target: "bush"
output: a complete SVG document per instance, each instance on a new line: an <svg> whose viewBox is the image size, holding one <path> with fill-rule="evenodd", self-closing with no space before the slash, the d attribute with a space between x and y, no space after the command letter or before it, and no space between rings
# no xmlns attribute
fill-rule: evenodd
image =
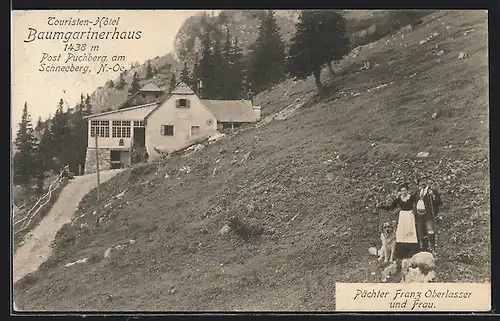
<svg viewBox="0 0 500 321"><path fill-rule="evenodd" d="M262 227L254 226L245 222L236 216L230 217L229 224L228 224L232 231L237 235L244 241L249 241L250 239L254 239L258 238L263 234L264 230Z"/></svg>

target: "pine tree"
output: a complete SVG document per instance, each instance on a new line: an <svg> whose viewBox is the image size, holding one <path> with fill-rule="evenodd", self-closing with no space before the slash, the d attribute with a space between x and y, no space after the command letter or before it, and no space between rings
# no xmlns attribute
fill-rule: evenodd
<svg viewBox="0 0 500 321"><path fill-rule="evenodd" d="M214 71L213 54L211 46L211 41L208 32L203 35L202 42L203 47L202 52L202 57L199 63L199 75L201 79L203 88L202 98L208 98L212 97L213 91Z"/></svg>
<svg viewBox="0 0 500 321"><path fill-rule="evenodd" d="M122 73L124 72L120 73L118 81L115 84L115 88L121 90L119 89L123 89L123 87L124 87L126 83L124 79L124 73Z"/></svg>
<svg viewBox="0 0 500 321"><path fill-rule="evenodd" d="M73 138L72 127L70 123L70 118L68 113L63 110L64 101L60 99L58 107L52 121L50 129L51 133L51 140L53 148L54 163L55 167L54 170L59 170L66 165L71 165L73 157L72 156L74 151L67 147L73 146Z"/></svg>
<svg viewBox="0 0 500 321"><path fill-rule="evenodd" d="M280 30L275 20L273 11L269 10L261 22L257 39L255 43L255 48L251 54L252 66L250 76L254 91L259 92L281 81L285 78L285 46L281 36Z"/></svg>
<svg viewBox="0 0 500 321"><path fill-rule="evenodd" d="M230 62L230 70L231 80L229 88L229 94L227 99L239 99L242 95L243 87L243 77L244 71L242 59L243 59L242 48L241 48L237 37L236 37L233 44L231 49Z"/></svg>
<svg viewBox="0 0 500 321"><path fill-rule="evenodd" d="M83 111L85 107L85 98L83 94L83 92L80 96L80 100L75 107L75 112L78 113L83 114Z"/></svg>
<svg viewBox="0 0 500 321"><path fill-rule="evenodd" d="M42 129L43 125L43 123L41 118L39 115L36 126L35 127L35 131L38 132Z"/></svg>
<svg viewBox="0 0 500 321"><path fill-rule="evenodd" d="M226 37L224 45L222 52L222 59L221 74L219 77L219 81L222 82L222 97L225 99L231 99L232 94L231 91L233 84L232 85L233 78L232 76L233 72L232 68L234 63L232 53L232 42L231 35L228 28L226 32Z"/></svg>
<svg viewBox="0 0 500 321"><path fill-rule="evenodd" d="M199 60L198 53L195 53L194 58L194 64L191 79L191 88L196 92L198 92L198 80L200 79L200 75Z"/></svg>
<svg viewBox="0 0 500 321"><path fill-rule="evenodd" d="M333 60L337 61L342 59L349 51L349 39L346 33L346 20L339 12L331 10L304 10L300 16L296 28L295 34L292 38L287 61L287 69L290 75L297 79L306 79L309 75L313 74L319 92L322 92L323 86L320 78L321 68Z"/></svg>
<svg viewBox="0 0 500 321"><path fill-rule="evenodd" d="M149 79L153 77L154 76L152 67L150 61L150 60L147 61L146 72L146 78Z"/></svg>
<svg viewBox="0 0 500 321"><path fill-rule="evenodd" d="M28 107L27 102L25 102L21 120L14 144L16 148L13 160L13 183L22 185L29 193L31 180L35 177L37 170L36 158L37 140L35 136L31 121L31 117L28 111Z"/></svg>
<svg viewBox="0 0 500 321"><path fill-rule="evenodd" d="M175 88L177 84L177 82L176 78L175 73L172 73L172 74L169 85L169 93L173 91Z"/></svg>
<svg viewBox="0 0 500 321"><path fill-rule="evenodd" d="M73 125L73 137L74 145L70 148L74 148L73 159L73 163L69 165L73 172L78 172L79 168L79 165L84 166L85 162L86 151L88 139L88 130L87 121L82 117L89 115L87 110L91 109L90 101L90 96L87 102L82 93L80 101L77 105L75 109L75 113L71 114L71 122ZM90 105L90 108L86 105Z"/></svg>
<svg viewBox="0 0 500 321"><path fill-rule="evenodd" d="M188 85L192 84L191 83L190 71L189 70L186 62L184 62L184 66L181 72L180 76L180 80Z"/></svg>
<svg viewBox="0 0 500 321"><path fill-rule="evenodd" d="M132 81L131 86L128 91L130 95L132 95L136 93L140 90L139 76L137 72L134 72L133 78Z"/></svg>
<svg viewBox="0 0 500 321"><path fill-rule="evenodd" d="M211 98L215 99L219 99L224 98L224 85L225 87L224 78L224 62L222 54L220 41L216 40L214 44L213 51L213 83L212 87Z"/></svg>
<svg viewBox="0 0 500 321"><path fill-rule="evenodd" d="M91 98L90 98L89 94L87 94L84 103L84 115L87 116L92 114L92 107L93 107L91 102ZM83 95L82 96L83 98Z"/></svg>
<svg viewBox="0 0 500 321"><path fill-rule="evenodd" d="M43 191L44 185L44 181L46 177L46 172L54 167L52 163L53 153L52 143L49 126L45 126L42 133L36 155L36 159L38 163L37 172L35 176L37 188L37 191L40 195Z"/></svg>

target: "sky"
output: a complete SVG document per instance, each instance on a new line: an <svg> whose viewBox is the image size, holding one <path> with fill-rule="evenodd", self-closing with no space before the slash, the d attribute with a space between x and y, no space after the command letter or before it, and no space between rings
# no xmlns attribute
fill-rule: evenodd
<svg viewBox="0 0 500 321"><path fill-rule="evenodd" d="M14 137L21 117L25 101L34 126L39 117L44 120L55 113L59 99L63 98L71 108L79 101L81 93L91 93L99 86L103 86L108 79L115 79L120 71L96 74L100 66L100 62L93 62L90 68L93 72L85 74L39 71L41 63L56 64L61 64L71 52L64 51L65 43L61 40L51 40L39 39L29 42L24 42L29 38L30 28L36 29L38 35L45 31L88 31L89 27L94 31L113 31L115 27L120 31L142 31L141 38L137 40L70 40L67 45L72 44L75 50L77 44L88 44L83 54L100 55L108 55L109 65L115 65L109 61L113 55L124 55L126 60L120 63L128 70L131 63L137 61L142 63L148 59L164 55L172 51L175 35L185 19L203 10L105 10L39 10L35 11L12 11L11 52L12 57L11 76L12 82L11 111L11 122ZM54 26L53 21L84 19L96 21L98 17L120 18L117 25L101 27L92 25L82 26ZM49 56L53 57L61 54L60 62L47 62L48 57L42 62L42 58ZM89 47L99 45L99 50L91 52ZM72 52L80 56L83 52Z"/></svg>

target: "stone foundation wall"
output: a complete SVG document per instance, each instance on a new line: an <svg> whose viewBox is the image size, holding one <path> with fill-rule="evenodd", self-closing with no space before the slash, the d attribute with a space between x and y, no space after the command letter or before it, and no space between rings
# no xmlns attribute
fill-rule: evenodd
<svg viewBox="0 0 500 321"><path fill-rule="evenodd" d="M85 174L95 173L97 171L96 156L96 148L87 148L86 154L85 169ZM99 168L100 171L109 170L111 166L110 159L111 153L110 149L102 148L98 148Z"/></svg>

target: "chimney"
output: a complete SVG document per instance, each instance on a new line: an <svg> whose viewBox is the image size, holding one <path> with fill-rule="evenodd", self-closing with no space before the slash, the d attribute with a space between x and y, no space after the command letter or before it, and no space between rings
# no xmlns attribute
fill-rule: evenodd
<svg viewBox="0 0 500 321"><path fill-rule="evenodd" d="M203 90L203 84L202 79L198 79L198 84L197 86L198 92L197 94L200 99L204 99L202 98Z"/></svg>
<svg viewBox="0 0 500 321"><path fill-rule="evenodd" d="M261 116L261 107L259 106L253 106L253 110L256 117L256 120L260 120Z"/></svg>

